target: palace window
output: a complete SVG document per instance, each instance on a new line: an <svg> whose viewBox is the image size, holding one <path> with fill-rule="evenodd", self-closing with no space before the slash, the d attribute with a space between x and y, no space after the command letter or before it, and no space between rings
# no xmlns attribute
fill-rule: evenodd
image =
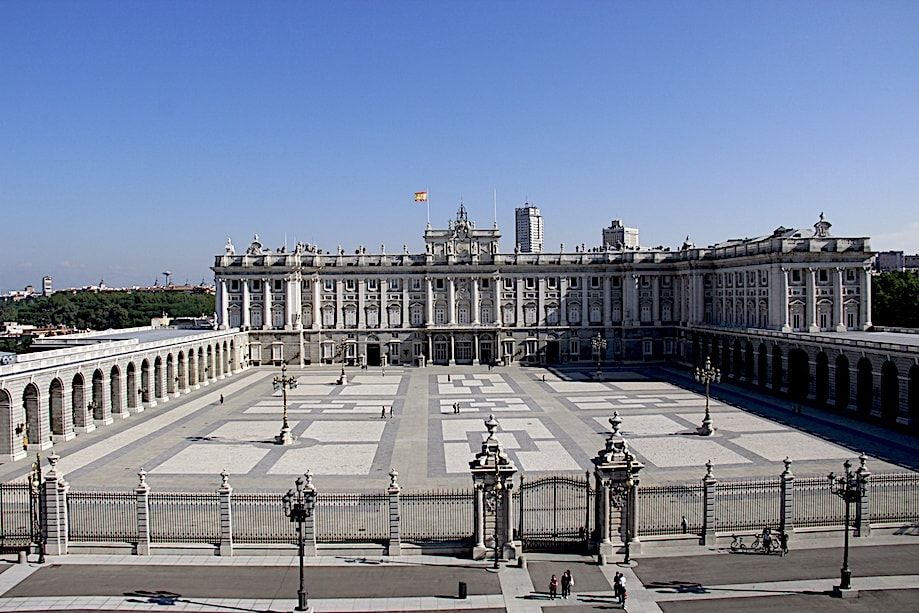
<svg viewBox="0 0 919 613"><path fill-rule="evenodd" d="M444 279L442 278L437 278L435 279L434 280L434 285L435 289L439 290L443 290L444 288Z"/></svg>
<svg viewBox="0 0 919 613"><path fill-rule="evenodd" d="M525 325L535 325L537 321L537 310L536 305L531 303L524 306L524 317Z"/></svg>
<svg viewBox="0 0 919 613"><path fill-rule="evenodd" d="M273 289L276 293L277 292L283 291L283 283L285 283L281 280L274 280L274 285Z"/></svg>
<svg viewBox="0 0 919 613"><path fill-rule="evenodd" d="M828 281L828 270L824 268L818 270L818 278L819 282L824 282L824 283Z"/></svg>
<svg viewBox="0 0 919 613"><path fill-rule="evenodd" d="M505 290L510 290L514 289L514 280L511 278L504 278L503 281L503 285Z"/></svg>
<svg viewBox="0 0 919 613"><path fill-rule="evenodd" d="M398 306L391 306L388 310L388 322L390 327L397 327L401 326L401 312Z"/></svg>
<svg viewBox="0 0 919 613"><path fill-rule="evenodd" d="M413 280L412 278L412 290L416 291L420 291L421 289L421 282L422 280L418 278L414 278Z"/></svg>
<svg viewBox="0 0 919 613"><path fill-rule="evenodd" d="M592 276L590 279L590 285L592 289L597 289L601 287L601 278L598 276Z"/></svg>
<svg viewBox="0 0 919 613"><path fill-rule="evenodd" d="M368 308L366 312L367 327L374 328L379 327L379 311L374 307L372 308Z"/></svg>
<svg viewBox="0 0 919 613"><path fill-rule="evenodd" d="M568 305L568 309L567 318L569 323L574 324L580 323L581 319L580 305L577 303L572 303Z"/></svg>
<svg viewBox="0 0 919 613"><path fill-rule="evenodd" d="M357 327L357 309L352 304L344 308L344 316L345 326L350 328Z"/></svg>
<svg viewBox="0 0 919 613"><path fill-rule="evenodd" d="M534 290L536 287L536 282L535 278L529 277L525 279L525 288L528 290Z"/></svg>
<svg viewBox="0 0 919 613"><path fill-rule="evenodd" d="M376 291L378 288L378 280L376 279L369 279L366 281L367 285L367 289L370 291Z"/></svg>
<svg viewBox="0 0 919 613"><path fill-rule="evenodd" d="M413 305L411 308L411 322L413 326L418 326L422 325L424 320L423 307L420 305Z"/></svg>
<svg viewBox="0 0 919 613"><path fill-rule="evenodd" d="M513 305L508 304L503 307L503 323L506 325L515 325L515 314Z"/></svg>
<svg viewBox="0 0 919 613"><path fill-rule="evenodd" d="M442 305L437 305L439 306L435 306L434 312L435 318L435 323L439 325L443 325L447 323L446 314L446 307Z"/></svg>
<svg viewBox="0 0 919 613"><path fill-rule="evenodd" d="M579 286L579 278L577 277L570 277L569 280L569 287L573 289L577 289Z"/></svg>
<svg viewBox="0 0 919 613"><path fill-rule="evenodd" d="M389 280L389 289L392 291L397 291L399 290L401 285L400 283L400 279L396 278Z"/></svg>
<svg viewBox="0 0 919 613"><path fill-rule="evenodd" d="M230 285L231 292L232 291L238 291L240 287L240 285L239 280L231 280Z"/></svg>
<svg viewBox="0 0 919 613"><path fill-rule="evenodd" d="M559 321L559 310L557 305L551 305L547 307L546 320L548 325L558 325Z"/></svg>
<svg viewBox="0 0 919 613"><path fill-rule="evenodd" d="M550 289L557 289L558 282L557 278L551 277L546 279L547 288Z"/></svg>
<svg viewBox="0 0 919 613"><path fill-rule="evenodd" d="M352 292L356 291L355 290L355 280L353 279L346 279L345 282L345 291Z"/></svg>
<svg viewBox="0 0 919 613"><path fill-rule="evenodd" d="M262 287L261 282L260 280L253 280L252 283L252 287L253 291L261 291Z"/></svg>
<svg viewBox="0 0 919 613"><path fill-rule="evenodd" d="M598 323L602 320L601 307L598 303L590 305L589 316L591 323Z"/></svg>
<svg viewBox="0 0 919 613"><path fill-rule="evenodd" d="M325 327L334 327L335 323L335 312L334 307L328 306L322 309L322 325Z"/></svg>
<svg viewBox="0 0 919 613"><path fill-rule="evenodd" d="M324 291L329 292L333 292L335 289L335 284L334 280L330 279L326 279L323 281L323 285Z"/></svg>

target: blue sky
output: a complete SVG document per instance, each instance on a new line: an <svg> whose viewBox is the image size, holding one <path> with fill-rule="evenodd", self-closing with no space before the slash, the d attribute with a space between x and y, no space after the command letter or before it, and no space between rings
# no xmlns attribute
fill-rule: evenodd
<svg viewBox="0 0 919 613"><path fill-rule="evenodd" d="M151 284L169 269L175 282L213 280L209 267L229 237L244 248L256 232L269 248L306 240L325 247L422 251L426 209L412 202L413 191L429 190L432 225L444 228L462 200L479 227L492 225L495 189L504 251L514 249L513 209L528 201L543 211L547 250L600 244L602 230L613 218L639 228L642 245L680 246L687 233L698 246L769 233L778 226L810 228L823 211L837 236L871 236L873 248L919 252L919 2L450 2L5 2L0 3L0 211L3 227L0 293L21 288L51 274L56 286Z"/></svg>

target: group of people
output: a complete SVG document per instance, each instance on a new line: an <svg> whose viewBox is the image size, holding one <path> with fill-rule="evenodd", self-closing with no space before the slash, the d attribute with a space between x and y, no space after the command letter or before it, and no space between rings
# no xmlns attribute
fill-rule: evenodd
<svg viewBox="0 0 919 613"><path fill-rule="evenodd" d="M627 593L626 588L626 579L625 575L617 571L614 577L614 596L618 601L623 610L626 606Z"/></svg>
<svg viewBox="0 0 919 613"><path fill-rule="evenodd" d="M559 583L561 583L561 598L568 599L575 582L570 570L566 569L562 575L561 580L554 574L551 577L549 584L549 595L551 599L555 599L558 594Z"/></svg>

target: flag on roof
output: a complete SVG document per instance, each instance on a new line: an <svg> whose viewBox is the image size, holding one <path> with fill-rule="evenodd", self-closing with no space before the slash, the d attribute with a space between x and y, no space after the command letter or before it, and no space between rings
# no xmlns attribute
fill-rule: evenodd
<svg viewBox="0 0 919 613"><path fill-rule="evenodd" d="M423 191L421 192L415 192L414 195L414 201L417 202L427 202L428 197L428 193L427 191Z"/></svg>

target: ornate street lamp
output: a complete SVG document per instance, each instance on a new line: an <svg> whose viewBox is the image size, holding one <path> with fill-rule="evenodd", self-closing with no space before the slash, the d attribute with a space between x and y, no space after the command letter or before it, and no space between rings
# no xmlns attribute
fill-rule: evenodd
<svg viewBox="0 0 919 613"><path fill-rule="evenodd" d="M45 560L44 507L42 503L41 489L42 485L42 474L40 453L36 453L36 459L32 464L28 479L30 500L31 533L32 541L37 544L39 556L36 563L43 564Z"/></svg>
<svg viewBox="0 0 919 613"><path fill-rule="evenodd" d="M341 371L340 376L337 382L338 385L343 385L347 384L347 379L345 371L346 349L346 342L343 340L337 344L338 351L337 352L341 360Z"/></svg>
<svg viewBox="0 0 919 613"><path fill-rule="evenodd" d="M286 371L286 364L282 364L282 374L273 378L273 386L275 391L282 389L283 405L283 422L281 431L279 435L275 437L276 444L285 445L293 443L293 439L288 421L287 404L287 388L293 389L297 387L297 377L287 376Z"/></svg>
<svg viewBox="0 0 919 613"><path fill-rule="evenodd" d="M597 357L597 370L595 376L597 380L600 380L602 375L601 368L601 364L602 352L606 350L607 346L607 341L602 337L600 331L591 341L592 346Z"/></svg>
<svg viewBox="0 0 919 613"><path fill-rule="evenodd" d="M297 529L299 564L299 575L298 604L295 611L310 611L304 586L304 538L303 525L307 518L311 517L315 506L316 492L312 484L312 473L308 469L303 477L298 477L295 481L295 489L290 489L282 498L282 503L285 515L289 518L292 523L297 523Z"/></svg>
<svg viewBox="0 0 919 613"><path fill-rule="evenodd" d="M847 459L844 463L844 475L837 476L832 472L827 476L831 492L843 500L845 505L844 548L843 564L841 570L841 580L839 585L834 588L833 593L840 596L843 590L851 589L851 572L848 565L850 513L850 504L860 502L864 494L864 482L858 472L851 470L851 462ZM864 466L865 457L863 454L860 458Z"/></svg>
<svg viewBox="0 0 919 613"><path fill-rule="evenodd" d="M707 356L703 367L695 369L695 381L705 384L705 415L701 426L697 430L698 434L704 436L709 436L713 434L714 430L710 413L710 384L713 382L717 383L720 382L720 369L712 367L710 357Z"/></svg>

